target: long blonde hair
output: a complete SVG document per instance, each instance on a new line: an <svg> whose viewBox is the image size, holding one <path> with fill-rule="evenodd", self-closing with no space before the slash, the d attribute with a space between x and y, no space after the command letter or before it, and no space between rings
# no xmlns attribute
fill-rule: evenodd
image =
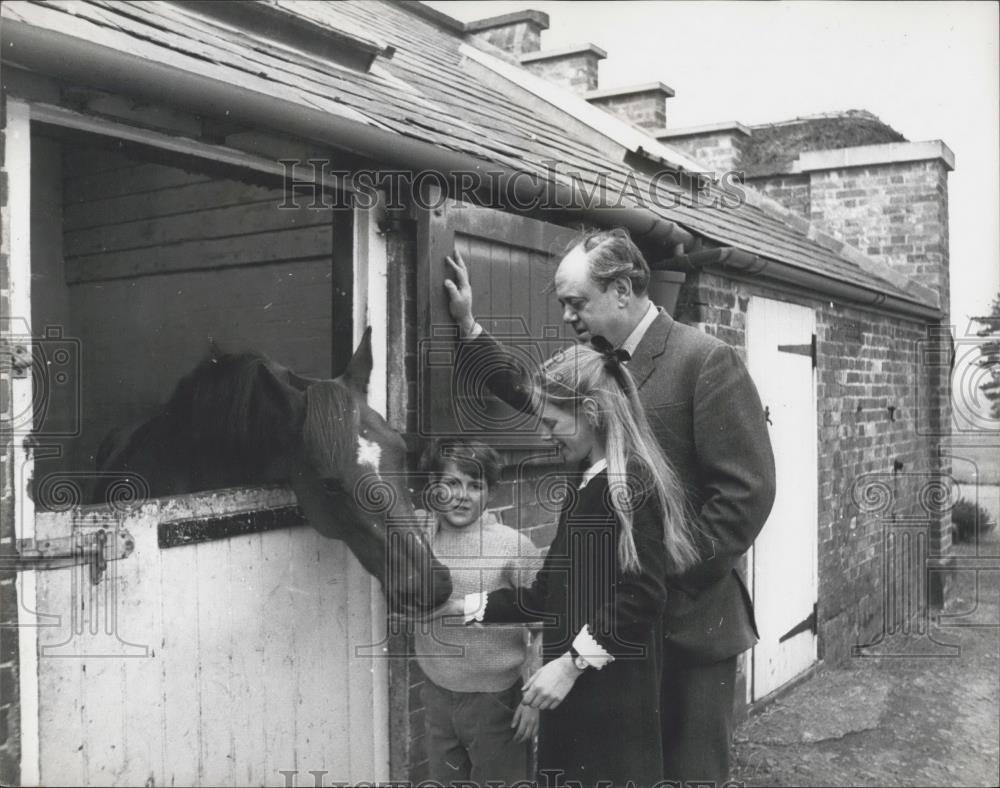
<svg viewBox="0 0 1000 788"><path fill-rule="evenodd" d="M585 400L590 397L596 405L596 432L603 442L607 461L611 503L621 525L617 549L620 568L625 571L638 571L640 564L633 531L633 511L640 502L652 496L662 515L664 544L674 571L682 570L694 564L698 556L690 526L684 491L669 461L654 436L639 399L634 381L621 362L586 345L577 345L558 353L541 368L536 381L536 394L540 399L562 409L573 408L583 418Z"/></svg>

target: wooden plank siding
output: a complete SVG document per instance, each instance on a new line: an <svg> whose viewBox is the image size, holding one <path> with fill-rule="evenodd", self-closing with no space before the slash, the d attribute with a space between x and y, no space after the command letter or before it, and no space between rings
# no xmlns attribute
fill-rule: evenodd
<svg viewBox="0 0 1000 788"><path fill-rule="evenodd" d="M125 152L87 143L63 140L60 173L45 177L61 177L61 206L36 205L38 216L51 216L44 229L47 235L62 212L61 250L51 252L60 261L46 263L51 274L39 284L43 301L62 305L63 314L36 315L42 325L55 321L66 326L66 333L81 342L83 428L78 439L68 442L62 459L48 463L43 470L91 469L97 447L111 429L146 418L167 399L177 381L207 355L211 341L224 351L258 350L303 375L331 378L352 352L351 301L352 218L349 211L309 207L309 200L299 200L299 209L282 209L283 192L257 173L237 174L214 165L132 148Z"/></svg>
<svg viewBox="0 0 1000 788"><path fill-rule="evenodd" d="M123 167L126 157L105 155L107 170L64 178L64 248L67 282L74 283L183 271L298 260L329 259L331 210L323 208L282 209L282 190L215 178L204 173L156 163L134 162Z"/></svg>
<svg viewBox="0 0 1000 788"><path fill-rule="evenodd" d="M350 592L349 554L341 542L325 539L311 529L286 529L167 550L157 549L157 523L264 507L281 508L295 501L286 490L233 490L153 502L115 516L101 506L38 515L37 525L40 538L117 524L135 537L135 553L109 565L108 579L92 587L85 568L45 573L39 596L39 609L59 617L39 633L39 653L44 666L40 707L42 784L121 785L285 785L281 770L328 769L330 779L349 783L368 778L375 769L369 751L349 729L364 712L349 707L371 682L367 666L351 657L347 621L366 612L368 603Z"/></svg>

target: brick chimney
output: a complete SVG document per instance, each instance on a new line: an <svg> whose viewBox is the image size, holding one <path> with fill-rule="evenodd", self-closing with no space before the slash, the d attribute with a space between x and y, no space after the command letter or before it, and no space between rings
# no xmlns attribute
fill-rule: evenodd
<svg viewBox="0 0 1000 788"><path fill-rule="evenodd" d="M673 89L661 82L651 82L642 84L618 88L592 90L584 94L584 98L591 104L604 110L634 125L648 129L663 129L666 124L666 100L675 95Z"/></svg>
<svg viewBox="0 0 1000 788"><path fill-rule="evenodd" d="M654 136L661 142L676 149L704 165L706 170L717 174L740 169L744 152L751 137L751 130L736 120L718 123L672 129L664 129L654 132Z"/></svg>
<svg viewBox="0 0 1000 788"><path fill-rule="evenodd" d="M885 263L908 278L934 290L940 295L942 308L947 315L949 302L949 243L947 175L955 166L954 154L941 140L921 142L899 142L838 149L801 152L791 168L809 179L809 219L818 226L836 235L870 257Z"/></svg>
<svg viewBox="0 0 1000 788"><path fill-rule="evenodd" d="M540 51L519 55L520 64L534 74L554 83L562 85L583 94L596 90L598 86L598 66L600 60L606 59L608 53L591 43L556 50Z"/></svg>
<svg viewBox="0 0 1000 788"><path fill-rule="evenodd" d="M524 53L537 52L540 48L540 32L549 28L549 18L547 14L533 10L522 10L515 12L482 19L466 23L465 27L466 35L471 35L507 52L517 55Z"/></svg>

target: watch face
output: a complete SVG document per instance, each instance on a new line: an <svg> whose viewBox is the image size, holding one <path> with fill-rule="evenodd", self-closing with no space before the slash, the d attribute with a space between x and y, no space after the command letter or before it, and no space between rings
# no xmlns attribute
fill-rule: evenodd
<svg viewBox="0 0 1000 788"><path fill-rule="evenodd" d="M574 663L576 667L580 670L584 670L589 667L589 663L581 656L574 657Z"/></svg>

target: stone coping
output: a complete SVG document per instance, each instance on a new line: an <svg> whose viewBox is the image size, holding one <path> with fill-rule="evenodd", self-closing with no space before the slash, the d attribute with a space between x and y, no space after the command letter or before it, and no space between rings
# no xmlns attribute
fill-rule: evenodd
<svg viewBox="0 0 1000 788"><path fill-rule="evenodd" d="M848 148L803 152L791 166L790 173L802 173L815 171L890 164L916 161L941 160L949 170L954 170L955 164L954 154L947 145L940 140L931 141L886 143Z"/></svg>
<svg viewBox="0 0 1000 788"><path fill-rule="evenodd" d="M588 101L597 99L617 97L623 97L645 93L656 92L663 94L665 98L673 97L676 93L673 89L661 82L656 81L652 82L615 88L598 89L586 92L583 96Z"/></svg>
<svg viewBox="0 0 1000 788"><path fill-rule="evenodd" d="M652 133L659 139L712 134L727 131L733 131L746 136L752 136L752 130L747 126L734 120L676 128L658 130Z"/></svg>
<svg viewBox="0 0 1000 788"><path fill-rule="evenodd" d="M524 22L532 23L542 30L550 29L549 17L546 13L534 10L526 9L509 13L476 20L465 23L465 33L475 33L502 27L510 26Z"/></svg>
<svg viewBox="0 0 1000 788"><path fill-rule="evenodd" d="M606 59L607 55L606 51L592 43L588 43L551 50L546 50L522 54L517 58L521 64L527 63L574 56L590 54L599 59Z"/></svg>

